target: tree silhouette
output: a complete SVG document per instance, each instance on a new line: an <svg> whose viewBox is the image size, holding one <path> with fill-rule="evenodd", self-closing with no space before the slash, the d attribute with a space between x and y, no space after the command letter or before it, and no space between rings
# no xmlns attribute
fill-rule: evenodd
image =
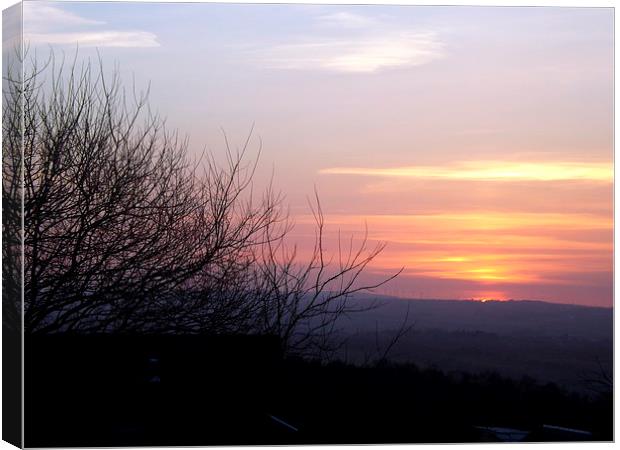
<svg viewBox="0 0 620 450"><path fill-rule="evenodd" d="M190 160L187 141L165 127L165 120L150 111L147 92L125 91L117 74L107 79L101 64L77 63L77 57L71 63L57 62L53 56L42 67L31 59L23 81L10 75L5 79L3 129L8 138L3 153L5 161L22 162L24 205L24 324L27 333L73 332L152 333L273 333L281 337L286 350L302 352L325 350L337 318L356 309L349 303L353 293L382 285L392 277L370 285L358 285L359 276L385 244L368 250L366 238L358 248L340 249L339 264L332 271L323 247L324 222L318 198L314 212L317 226L315 250L309 262L298 261L295 252L287 252L285 241L291 227L280 197L269 187L258 195L251 188L258 158L247 160L250 135L241 148L234 151L226 142L225 163L219 163L214 153L205 153L200 160ZM19 167L5 165L3 200L22 187ZM3 246L3 255L15 246Z"/></svg>
<svg viewBox="0 0 620 450"><path fill-rule="evenodd" d="M19 336L21 332L22 318L21 314L22 308L20 287L22 280L22 250L21 241L22 219L22 191L21 187L22 171L22 154L21 150L22 138L22 77L21 62L8 51L5 63L9 66L7 72L13 74L11 79L5 78L3 82L3 98L2 177L2 281L3 313L3 331L14 333Z"/></svg>

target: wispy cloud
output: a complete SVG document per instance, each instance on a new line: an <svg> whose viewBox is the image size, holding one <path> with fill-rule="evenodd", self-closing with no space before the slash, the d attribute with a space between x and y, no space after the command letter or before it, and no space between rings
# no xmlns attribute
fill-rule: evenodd
<svg viewBox="0 0 620 450"><path fill-rule="evenodd" d="M151 32L142 30L120 30L112 29L106 22L81 16L58 7L43 4L39 2L25 2L24 7L24 38L26 42L33 44L70 45L78 45L86 47L110 47L133 48L158 47L160 45L155 34Z"/></svg>
<svg viewBox="0 0 620 450"><path fill-rule="evenodd" d="M428 63L442 56L442 50L443 46L432 33L423 33L408 32L404 33L396 33L375 37L364 37L357 39L331 39L327 38L305 41L292 44L276 45L258 52L254 55L270 68L305 70L306 69L325 70L347 72L373 72L380 69L407 66L416 66Z"/></svg>
<svg viewBox="0 0 620 450"><path fill-rule="evenodd" d="M93 31L91 32L53 33L28 33L26 38L29 42L39 44L68 45L75 45L76 43L84 47L118 47L127 48L132 47L136 48L155 47L160 46L154 33L143 31Z"/></svg>
<svg viewBox="0 0 620 450"><path fill-rule="evenodd" d="M379 22L374 18L349 12L341 11L339 12L319 16L318 20L322 25L331 27L360 28L372 26L376 26Z"/></svg>
<svg viewBox="0 0 620 450"><path fill-rule="evenodd" d="M69 27L87 25L101 25L105 23L101 21L83 17L55 6L47 5L41 2L25 2L23 5L24 15L24 19L28 27L39 30L49 30L57 26Z"/></svg>
<svg viewBox="0 0 620 450"><path fill-rule="evenodd" d="M581 162L515 162L493 161L471 161L445 166L412 166L384 168L339 167L322 169L320 174L345 175L352 175L378 177L467 180L512 181L544 181L583 180L611 182L613 178L613 166L609 163Z"/></svg>
<svg viewBox="0 0 620 450"><path fill-rule="evenodd" d="M424 65L444 56L444 44L433 30L415 30L372 17L364 16L347 12L339 12L331 14L319 16L315 19L311 33L291 38L285 43L273 43L253 46L248 51L248 58L258 64L270 68L296 70L322 70L339 72L370 73L383 69ZM342 32L343 29L349 30L345 36Z"/></svg>

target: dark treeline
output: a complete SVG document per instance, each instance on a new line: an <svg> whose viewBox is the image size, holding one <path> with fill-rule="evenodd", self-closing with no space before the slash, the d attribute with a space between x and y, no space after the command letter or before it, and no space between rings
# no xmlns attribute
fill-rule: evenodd
<svg viewBox="0 0 620 450"><path fill-rule="evenodd" d="M299 416L299 423L315 430L312 434L320 442L382 443L415 442L476 442L484 439L476 427L504 427L530 431L529 440L555 440L539 432L544 424L591 431L592 436L584 440L611 440L613 427L611 390L602 392L591 398L566 391L552 383L542 384L529 377L516 380L503 377L494 372L473 375L465 373L448 374L434 369L419 369L413 364L385 364L381 366L363 367L335 363L326 365L298 362L287 364L285 387L300 394L292 398L281 396L285 411L295 411Z"/></svg>
<svg viewBox="0 0 620 450"><path fill-rule="evenodd" d="M572 440L612 440L612 397L610 386L589 397L568 392L551 383L542 384L530 378L509 379L492 372L474 375L419 368L412 364L393 364L386 361L366 367L283 357L276 337L136 336L58 336L28 338L32 353L27 356L27 382L32 388L26 390L26 444L30 446L198 445L267 444L473 442L494 440L478 427L504 427L528 432L523 439L535 441ZM546 426L583 430L588 433L550 435Z"/></svg>

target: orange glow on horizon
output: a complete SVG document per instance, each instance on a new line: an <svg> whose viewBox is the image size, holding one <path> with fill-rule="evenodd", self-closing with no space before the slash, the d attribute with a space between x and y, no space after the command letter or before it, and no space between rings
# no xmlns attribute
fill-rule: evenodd
<svg viewBox="0 0 620 450"><path fill-rule="evenodd" d="M375 269L385 271L405 266L404 276L424 277L439 280L458 280L470 282L481 287L500 284L543 285L555 284L568 285L574 282L570 274L604 273L611 270L613 218L609 215L595 214L523 213L472 212L466 213L404 215L374 215L366 217L355 215L326 215L326 226L333 240L338 229L344 237L353 233L360 239L365 221L368 226L370 242L387 241L387 249L372 263ZM309 216L296 216L299 231L305 229L314 220ZM493 291L494 299L506 299L506 293ZM479 294L477 298L492 299L490 294ZM326 242L330 240L329 233Z"/></svg>
<svg viewBox="0 0 620 450"><path fill-rule="evenodd" d="M506 301L510 299L505 292L501 291L486 291L482 290L475 295L471 300L478 301L484 303L491 301Z"/></svg>

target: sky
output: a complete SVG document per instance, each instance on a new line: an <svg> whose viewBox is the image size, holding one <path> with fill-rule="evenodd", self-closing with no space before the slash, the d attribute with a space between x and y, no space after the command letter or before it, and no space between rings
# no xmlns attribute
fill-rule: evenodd
<svg viewBox="0 0 620 450"><path fill-rule="evenodd" d="M251 129L250 154L262 146L256 179L258 187L273 175L273 184L285 194L295 226L290 239L309 249L314 231L308 201L317 189L326 221L326 241L335 252L337 235L362 237L367 226L369 242L388 244L363 277L376 281L403 268L402 274L378 292L402 297L468 299L530 299L611 307L613 303L613 12L612 8L361 6L38 2L24 2L24 34L34 51L41 55L49 50L91 59L100 55L107 71L117 66L124 83L150 90L150 106L167 118L167 124L190 138L190 152L198 155L204 148L222 156L224 149L223 130L233 145L242 145Z"/></svg>

